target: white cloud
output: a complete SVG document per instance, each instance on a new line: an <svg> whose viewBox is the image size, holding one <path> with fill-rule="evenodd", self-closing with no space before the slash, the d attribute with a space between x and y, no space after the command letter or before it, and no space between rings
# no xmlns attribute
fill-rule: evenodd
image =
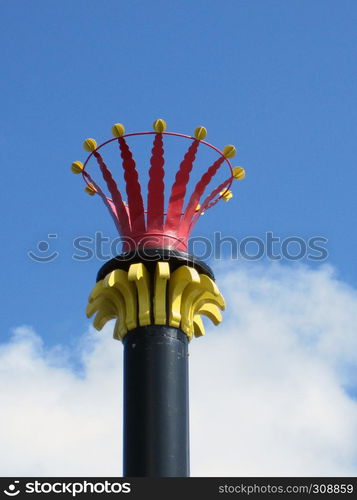
<svg viewBox="0 0 357 500"><path fill-rule="evenodd" d="M192 476L356 475L357 455L357 403L347 390L357 386L356 368L357 360L357 292L335 278L332 268L326 267L314 270L302 266L262 265L246 266L223 263L217 273L217 281L227 300L228 308L221 327L208 329L206 337L194 340L190 347L190 395ZM122 345L111 338L110 324L101 335L91 331L78 341L83 370L80 375L69 361L67 349L60 346L54 349L45 348L39 336L27 327L16 328L11 341L0 346L0 376L1 398L0 435L1 450L0 463L2 475L114 476L121 474Z"/></svg>

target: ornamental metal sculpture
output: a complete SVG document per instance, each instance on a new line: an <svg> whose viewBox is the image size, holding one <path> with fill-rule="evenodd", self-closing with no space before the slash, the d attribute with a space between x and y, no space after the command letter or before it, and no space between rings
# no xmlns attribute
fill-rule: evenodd
<svg viewBox="0 0 357 500"><path fill-rule="evenodd" d="M99 331L110 319L115 319L114 338L123 341L124 348L124 476L189 476L188 390L188 342L195 336L201 336L205 333L201 315L206 316L216 325L222 320L221 312L225 307L224 299L215 283L212 271L206 264L187 253L188 238L200 216L222 199L227 202L232 196L230 188L234 179L241 180L246 174L242 167L232 167L230 160L236 153L235 146L226 145L222 151L204 140L207 133L205 127L197 127L191 136L166 131L166 123L161 119L154 121L154 132L126 133L123 124L115 124L112 128L113 138L98 146L94 139L84 140L84 149L90 153L84 163L76 160L71 167L73 173L82 175L86 184L85 191L91 195L97 194L104 202L123 241L123 253L107 262L99 271L96 284L90 295L86 312L88 317L95 315L93 324ZM129 142L129 138L154 135L148 172L147 202L145 207L138 171ZM165 206L165 141L170 135L190 142L179 165ZM117 143L121 159L127 202L123 198L122 191L103 158L105 149L110 143ZM198 151L202 147L210 148L217 155L199 177L190 194L188 188ZM104 187L88 171L88 164L93 157L96 161L104 181ZM222 181L207 193L207 189L225 165L227 172Z"/></svg>

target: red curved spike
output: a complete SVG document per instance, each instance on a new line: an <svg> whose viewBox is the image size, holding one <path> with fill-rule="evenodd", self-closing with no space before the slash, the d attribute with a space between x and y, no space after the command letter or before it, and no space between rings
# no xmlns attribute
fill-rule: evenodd
<svg viewBox="0 0 357 500"><path fill-rule="evenodd" d="M198 140L194 140L184 157L176 174L175 180L170 195L166 219L165 230L172 230L176 229L181 217L187 186L200 141Z"/></svg>
<svg viewBox="0 0 357 500"><path fill-rule="evenodd" d="M124 204L122 198L121 194L117 187L115 180L114 180L110 171L106 165L102 157L96 150L93 154L95 157L100 167L103 177L106 182L108 189L111 194L121 228L121 232L124 236L130 232L130 227L128 215Z"/></svg>
<svg viewBox="0 0 357 500"><path fill-rule="evenodd" d="M100 187L91 177L87 172L83 172L83 175L87 178L88 182L92 184L95 188L99 196L100 196L108 210L112 218L119 233L120 234L122 234L122 229L120 223L119 218L117 214L116 208L114 204L111 200L109 200Z"/></svg>
<svg viewBox="0 0 357 500"><path fill-rule="evenodd" d="M128 203L131 227L132 232L136 233L145 232L145 225L144 208L140 185L138 179L138 173L136 169L135 162L133 159L132 154L124 138L120 137L118 139L121 155L123 161L124 177L126 184L126 190L128 198Z"/></svg>
<svg viewBox="0 0 357 500"><path fill-rule="evenodd" d="M191 220L196 210L197 205L205 189L210 182L212 178L216 173L221 165L226 159L222 156L214 162L209 168L196 185L193 193L186 208L180 224L180 230L179 234L182 235L187 236L189 228L191 224Z"/></svg>
<svg viewBox="0 0 357 500"><path fill-rule="evenodd" d="M147 231L156 230L162 231L163 227L164 211L164 176L165 172L163 167L165 162L164 160L163 137L159 132L155 137L152 150L152 154L150 162L151 166L149 172L148 195L147 222Z"/></svg>
<svg viewBox="0 0 357 500"><path fill-rule="evenodd" d="M230 184L232 178L230 177L223 182L206 197L199 210L196 211L192 218L188 231L187 235L188 237L201 214L201 213L215 205L218 202L219 198L218 198L212 202L213 199Z"/></svg>

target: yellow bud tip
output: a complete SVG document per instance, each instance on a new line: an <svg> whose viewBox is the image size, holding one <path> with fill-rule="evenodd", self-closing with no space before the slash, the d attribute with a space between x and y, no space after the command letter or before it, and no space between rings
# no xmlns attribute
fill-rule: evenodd
<svg viewBox="0 0 357 500"><path fill-rule="evenodd" d="M244 179L246 174L244 168L240 167L236 167L234 168L233 169L233 177L238 180L242 180Z"/></svg>
<svg viewBox="0 0 357 500"><path fill-rule="evenodd" d="M89 151L87 152L92 152L97 148L97 144L95 140L91 138L89 138L84 141L83 146L84 150Z"/></svg>
<svg viewBox="0 0 357 500"><path fill-rule="evenodd" d="M118 124L114 124L112 128L112 132L113 136L118 138L123 136L125 132L125 128L123 124L117 123Z"/></svg>
<svg viewBox="0 0 357 500"><path fill-rule="evenodd" d="M225 190L220 193L220 194L222 197L223 201L227 202L233 197L233 193L229 190Z"/></svg>
<svg viewBox="0 0 357 500"><path fill-rule="evenodd" d="M154 129L157 133L161 133L165 131L166 129L166 122L162 119L158 119L153 123L153 127Z"/></svg>
<svg viewBox="0 0 357 500"><path fill-rule="evenodd" d="M201 209L201 205L199 204L197 204L195 211L197 212ZM200 215L203 215L205 213L203 210Z"/></svg>
<svg viewBox="0 0 357 500"><path fill-rule="evenodd" d="M81 173L82 172L84 167L83 166L82 162L78 161L76 161L72 163L71 168L72 173L77 174Z"/></svg>
<svg viewBox="0 0 357 500"><path fill-rule="evenodd" d="M232 145L226 145L223 150L223 154L225 157L226 158L232 158L235 156L236 152L236 148Z"/></svg>
<svg viewBox="0 0 357 500"><path fill-rule="evenodd" d="M207 131L205 127L201 126L200 126L196 128L194 132L194 137L198 140L203 140L207 135Z"/></svg>
<svg viewBox="0 0 357 500"><path fill-rule="evenodd" d="M85 192L90 195L92 196L96 194L97 191L96 191L95 187L91 184L90 184L85 187Z"/></svg>

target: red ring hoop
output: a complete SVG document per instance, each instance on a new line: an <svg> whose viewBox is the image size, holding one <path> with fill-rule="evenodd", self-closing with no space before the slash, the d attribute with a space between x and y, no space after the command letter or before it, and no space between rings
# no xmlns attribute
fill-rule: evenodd
<svg viewBox="0 0 357 500"><path fill-rule="evenodd" d="M233 168L231 163L229 159L225 157L222 151L217 148L213 145L203 140L199 140L200 144L201 143L209 147L215 151L221 156L224 157L225 161L228 165L230 170L230 180L226 188L221 195L211 202L209 207L206 210L213 207L223 196L226 191L231 187L234 178L233 175ZM86 175L85 169L90 159L94 153L111 142L118 141L119 137L114 137L108 140L101 144L93 151L89 155L85 161L83 165L82 176L86 184L90 186L90 182L86 179ZM172 132L160 132L162 135L175 136L191 140L198 140L194 137L189 135ZM136 136L149 135L155 135L159 132L151 131L149 132L140 132L125 134L122 136L123 138ZM111 200L110 198L107 199Z"/></svg>

